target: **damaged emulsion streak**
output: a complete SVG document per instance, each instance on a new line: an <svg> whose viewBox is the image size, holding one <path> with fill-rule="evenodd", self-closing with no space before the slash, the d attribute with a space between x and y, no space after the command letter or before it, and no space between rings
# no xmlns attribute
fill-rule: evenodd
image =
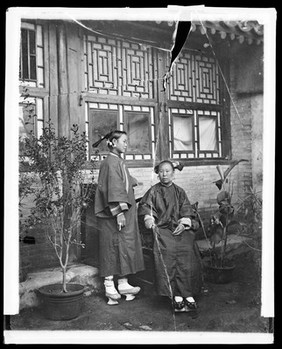
<svg viewBox="0 0 282 349"><path fill-rule="evenodd" d="M170 71L172 65L175 59L176 59L185 43L186 40L191 27L191 22L185 22L181 21L177 23L176 31L174 40L174 44L173 48L171 52L171 61L170 65L169 70Z"/></svg>
<svg viewBox="0 0 282 349"><path fill-rule="evenodd" d="M169 76L173 63L176 59L181 51L184 45L188 35L191 28L191 22L189 21L178 21L177 24L173 37L174 42L173 47L171 51L171 60L170 65L168 71L165 75L164 78L163 87L163 91L165 91L166 90L167 80Z"/></svg>

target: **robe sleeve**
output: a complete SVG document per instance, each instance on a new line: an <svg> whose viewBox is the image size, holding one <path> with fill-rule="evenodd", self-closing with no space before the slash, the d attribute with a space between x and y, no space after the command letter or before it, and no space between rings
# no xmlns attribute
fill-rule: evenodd
<svg viewBox="0 0 282 349"><path fill-rule="evenodd" d="M127 204L127 203L120 202L122 203L109 203L109 208L112 215L115 216L124 211L127 211L129 208Z"/></svg>
<svg viewBox="0 0 282 349"><path fill-rule="evenodd" d="M158 218L154 202L155 202L154 197L154 188L151 188L146 192L139 203L138 210L138 215L141 216L145 217L145 215L149 215L154 217L156 219Z"/></svg>
<svg viewBox="0 0 282 349"><path fill-rule="evenodd" d="M179 218L180 223L182 219L182 221L186 218L190 218L191 222L191 229L194 230L198 230L199 228L199 224L197 220L195 219L197 218L195 212L194 212L186 193L185 192L184 190L181 190L181 196L180 211L179 213L180 219Z"/></svg>
<svg viewBox="0 0 282 349"><path fill-rule="evenodd" d="M127 208L131 207L128 191L129 180L127 175L124 169L124 165L119 159L111 158L104 162L100 169L99 177L98 181L98 185L95 196L95 214L100 215L103 211L107 215L115 215L119 213ZM114 209L118 206L120 207L116 210ZM114 211L112 214L111 207ZM116 213L120 209L122 210ZM120 206L121 202L123 204Z"/></svg>

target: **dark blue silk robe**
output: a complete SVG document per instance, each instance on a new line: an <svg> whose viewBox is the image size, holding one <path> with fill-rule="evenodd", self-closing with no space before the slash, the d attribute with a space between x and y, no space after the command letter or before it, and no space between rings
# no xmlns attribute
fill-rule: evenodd
<svg viewBox="0 0 282 349"><path fill-rule="evenodd" d="M198 295L201 289L202 274L200 256L195 240L195 231L199 226L196 217L185 192L182 188L173 183L168 187L158 183L148 190L139 203L138 213L142 220L145 215L152 215L155 219L157 227L152 234L154 234L154 240L153 249L155 266L157 291L159 295L168 296L179 296L186 297ZM172 234L181 218L190 218L192 223L192 229L183 231L180 235L176 236Z"/></svg>

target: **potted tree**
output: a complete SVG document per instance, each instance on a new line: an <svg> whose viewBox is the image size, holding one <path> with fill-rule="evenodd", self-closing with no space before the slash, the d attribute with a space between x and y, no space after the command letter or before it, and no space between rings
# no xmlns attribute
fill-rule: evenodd
<svg viewBox="0 0 282 349"><path fill-rule="evenodd" d="M53 125L50 120L43 129L41 137L36 137L31 130L20 142L20 175L29 174L29 194L32 194L34 204L31 209L28 218L29 225L35 227L39 224L43 225L47 239L52 246L62 271L62 283L44 286L38 290L39 295L45 308L47 318L55 320L64 320L75 318L79 313L84 289L83 285L67 283L66 275L68 268L71 248L75 245L82 245L81 241L77 238L81 215L88 204L95 188L93 171L95 167L95 161L90 161L91 169L86 170L87 156L87 139L85 133L79 134L77 125L71 126L71 137L57 136ZM87 172L87 185L85 185L85 176Z"/></svg>
<svg viewBox="0 0 282 349"><path fill-rule="evenodd" d="M233 271L235 266L230 260L226 258L226 251L228 234L228 230L235 225L240 226L240 222L238 220L234 219L235 209L231 202L232 196L232 187L228 181L228 177L233 168L242 161L248 161L243 159L233 161L224 173L219 165L216 167L220 176L220 179L214 182L220 191L217 196L218 211L210 217L210 224L208 229L209 233L209 240L211 244L210 254L210 258L205 268L208 280L215 283L227 283L232 281Z"/></svg>

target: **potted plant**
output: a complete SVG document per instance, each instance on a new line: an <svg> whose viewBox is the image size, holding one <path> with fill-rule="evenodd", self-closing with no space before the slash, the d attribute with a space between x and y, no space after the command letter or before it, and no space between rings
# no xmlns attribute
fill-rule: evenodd
<svg viewBox="0 0 282 349"><path fill-rule="evenodd" d="M62 271L62 283L44 286L38 290L43 306L45 305L46 317L55 320L64 320L76 317L79 313L84 289L83 285L67 283L66 275L68 268L71 248L75 245L83 246L81 241L77 238L81 215L89 203L94 187L94 179L93 172L95 163L91 160L90 178L85 186L87 142L85 133L79 134L77 125L73 125L70 137L58 136L50 120L43 129L41 137L36 137L31 130L20 142L20 174L23 181L24 174L28 174L29 182L29 194L32 194L34 204L27 219L30 226L35 227L39 224L43 225L47 239L52 246L57 257Z"/></svg>
<svg viewBox="0 0 282 349"><path fill-rule="evenodd" d="M210 224L208 229L209 233L209 241L211 245L210 251L210 257L208 262L205 267L207 279L212 282L217 283L227 283L232 281L233 273L235 266L226 256L226 252L228 232L231 227L235 225L240 226L239 220L234 219L235 209L231 202L232 198L232 187L228 181L228 177L233 168L242 161L248 161L243 159L233 161L224 173L219 165L216 167L220 176L220 179L214 182L220 191L217 196L218 211L210 217Z"/></svg>

